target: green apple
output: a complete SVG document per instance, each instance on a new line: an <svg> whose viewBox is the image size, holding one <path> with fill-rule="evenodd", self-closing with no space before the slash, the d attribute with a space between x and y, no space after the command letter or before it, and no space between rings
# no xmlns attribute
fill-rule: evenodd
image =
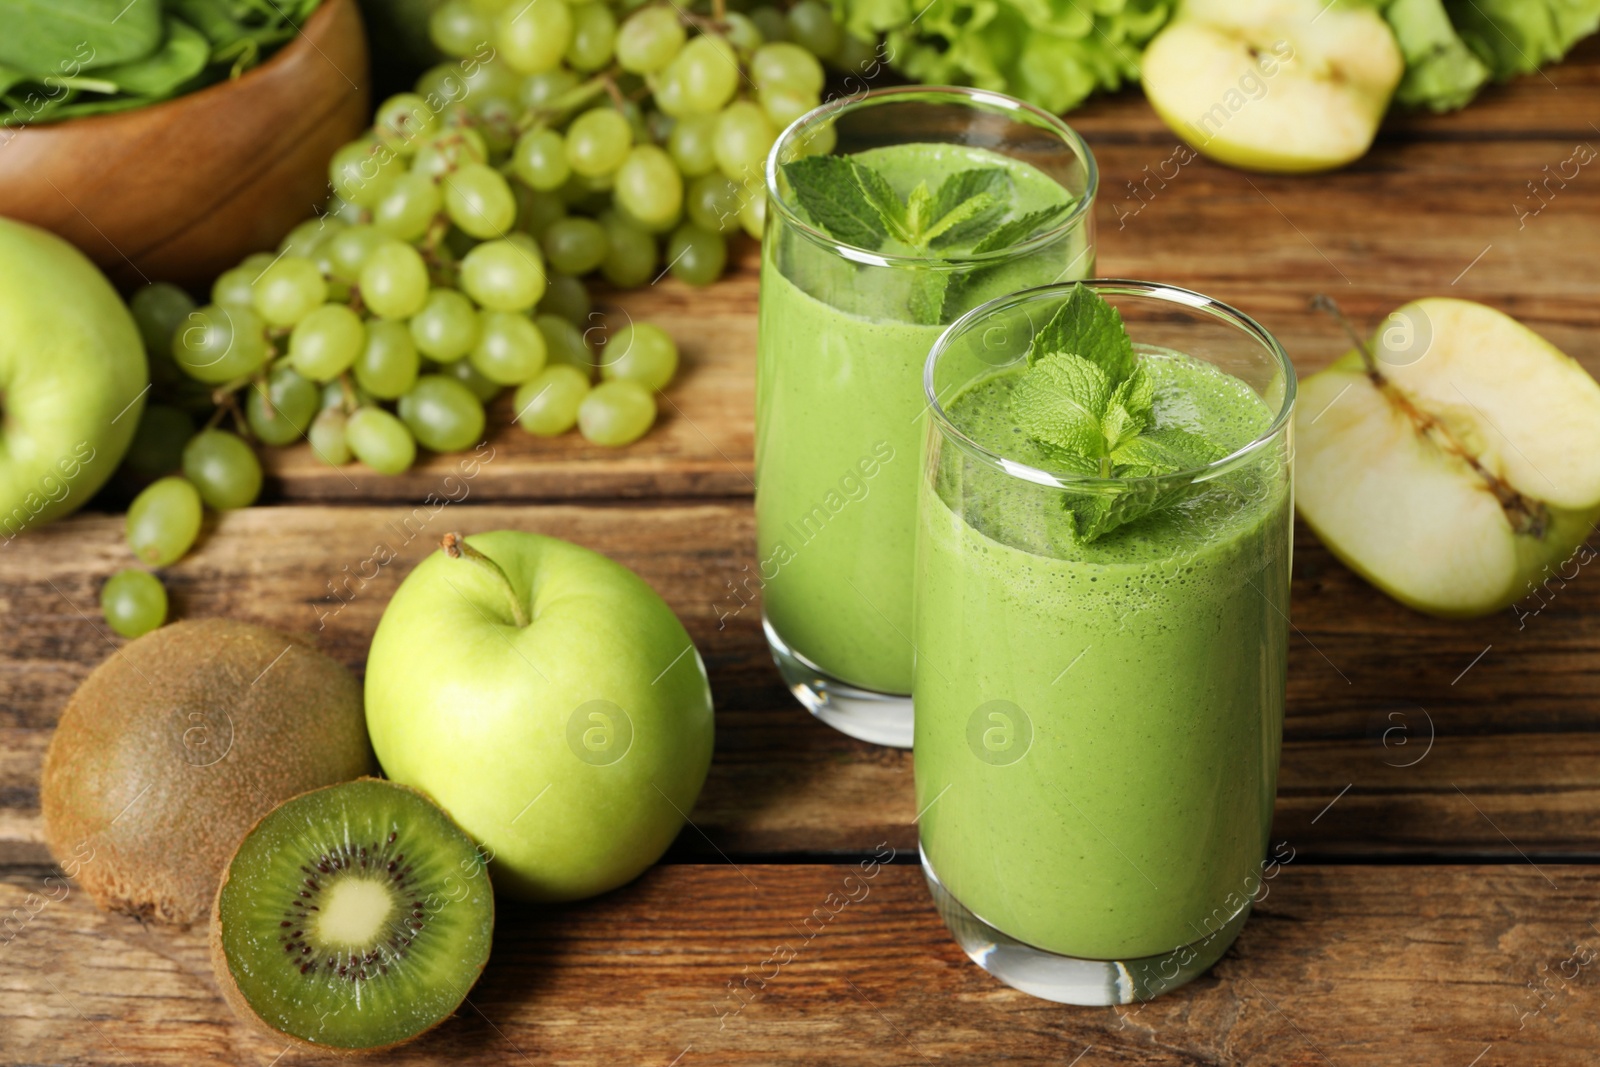
<svg viewBox="0 0 1600 1067"><path fill-rule="evenodd" d="M713 749L713 705L704 666L682 624L657 594L633 572L600 554L558 539L520 531L497 531L461 540L454 535L405 579L385 611L368 654L365 694L369 734L387 776L427 792L487 849L498 890L540 902L572 900L607 891L635 878L658 859L680 830L703 785Z"/></svg>
<svg viewBox="0 0 1600 1067"><path fill-rule="evenodd" d="M1163 120L1198 151L1226 164L1252 170L1293 173L1325 170L1347 164L1366 153L1404 71L1404 59L1388 23L1374 7L1359 0L1185 0L1173 21L1151 41L1141 60L1141 76L1148 99Z"/></svg>
<svg viewBox="0 0 1600 1067"><path fill-rule="evenodd" d="M139 424L149 377L141 339L131 314L99 270L66 241L32 226L0 217L0 543L72 511L86 502L117 468Z"/></svg>
<svg viewBox="0 0 1600 1067"><path fill-rule="evenodd" d="M1296 408L1295 496L1300 515L1334 554L1385 592L1419 611L1450 617L1472 617L1505 608L1541 582L1546 568L1568 557L1600 519L1600 386L1581 366L1529 329L1495 309L1464 300L1432 298L1409 303L1392 314L1373 339L1302 382Z"/></svg>

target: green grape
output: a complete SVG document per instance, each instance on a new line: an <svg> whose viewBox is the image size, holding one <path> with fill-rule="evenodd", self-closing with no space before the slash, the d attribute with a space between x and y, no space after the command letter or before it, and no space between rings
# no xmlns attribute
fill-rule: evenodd
<svg viewBox="0 0 1600 1067"><path fill-rule="evenodd" d="M534 110L547 108L559 97L580 85L580 78L571 71L561 68L524 76L519 89L518 99L525 109Z"/></svg>
<svg viewBox="0 0 1600 1067"><path fill-rule="evenodd" d="M453 223L471 236L483 239L501 236L512 227L516 214L516 201L506 180L496 171L481 163L466 163L443 177L445 211Z"/></svg>
<svg viewBox="0 0 1600 1067"><path fill-rule="evenodd" d="M798 44L775 41L756 50L750 62L750 77L760 89L787 90L812 95L820 95L826 77L822 65L814 55Z"/></svg>
<svg viewBox="0 0 1600 1067"><path fill-rule="evenodd" d="M680 52L686 40L686 33L677 13L670 6L656 5L643 8L635 12L624 21L617 35L615 48L618 64L626 71L637 74L649 74L663 70Z"/></svg>
<svg viewBox="0 0 1600 1067"><path fill-rule="evenodd" d="M349 451L360 461L379 474L396 475L408 469L414 461L416 452L416 441L404 422L389 412L375 406L363 406L347 417L345 428L345 441Z"/></svg>
<svg viewBox="0 0 1600 1067"><path fill-rule="evenodd" d="M545 232L541 245L545 259L553 269L573 276L585 274L595 269L604 261L608 248L608 241L603 227L593 219L573 216L565 218L551 224Z"/></svg>
<svg viewBox="0 0 1600 1067"><path fill-rule="evenodd" d="M405 160L395 150L366 139L346 144L335 153L330 163L330 178L334 192L343 199L364 208L372 208L382 196L389 182L406 170Z"/></svg>
<svg viewBox="0 0 1600 1067"><path fill-rule="evenodd" d="M365 346L353 365L354 376L359 386L372 396L381 399L395 399L411 388L420 372L420 357L407 324L385 320L376 320L367 324Z"/></svg>
<svg viewBox="0 0 1600 1067"><path fill-rule="evenodd" d="M279 244L278 250L284 254L313 258L318 248L336 233L344 229L347 224L341 219L327 215L306 220L296 225Z"/></svg>
<svg viewBox="0 0 1600 1067"><path fill-rule="evenodd" d="M560 195L554 192L538 192L524 189L519 194L519 211L517 227L537 240L541 239L550 224L566 216L567 211L565 203Z"/></svg>
<svg viewBox="0 0 1600 1067"><path fill-rule="evenodd" d="M271 373L266 382L256 381L247 392L246 403L247 422L258 440L270 446L285 446L296 442L302 437L320 407L320 391L316 385L289 368L281 368Z"/></svg>
<svg viewBox="0 0 1600 1067"><path fill-rule="evenodd" d="M819 105L818 97L788 89L778 89L764 86L759 93L759 101L763 110L777 129L783 130Z"/></svg>
<svg viewBox="0 0 1600 1067"><path fill-rule="evenodd" d="M161 404L148 404L142 414L134 436L122 461L122 469L141 483L151 481L177 470L180 466L183 446L194 433L194 423L188 413L178 408Z"/></svg>
<svg viewBox="0 0 1600 1067"><path fill-rule="evenodd" d="M424 236L442 207L442 196L435 181L427 175L412 172L397 177L390 185L384 196L373 209L373 226L385 235L407 241L414 241Z"/></svg>
<svg viewBox="0 0 1600 1067"><path fill-rule="evenodd" d="M586 324L592 307L586 288L581 281L567 274L548 274L546 292L536 309L539 314L557 315L579 325Z"/></svg>
<svg viewBox="0 0 1600 1067"><path fill-rule="evenodd" d="M726 28L725 36L738 52L749 54L765 42L765 37L750 17L738 12L729 12L725 17Z"/></svg>
<svg viewBox="0 0 1600 1067"><path fill-rule="evenodd" d="M126 638L136 638L161 626L167 617L168 598L164 587L158 578L144 570L124 569L107 580L101 591L101 609L107 623L113 631Z"/></svg>
<svg viewBox="0 0 1600 1067"><path fill-rule="evenodd" d="M349 225L354 225L363 221L364 213L361 207L334 195L329 198L326 209L326 216Z"/></svg>
<svg viewBox="0 0 1600 1067"><path fill-rule="evenodd" d="M341 466L350 460L350 451L346 438L348 417L340 407L329 407L320 411L314 419L308 432L308 440L313 453L323 462L331 466Z"/></svg>
<svg viewBox="0 0 1600 1067"><path fill-rule="evenodd" d="M566 0L533 0L525 6L513 5L497 22L495 42L499 53L511 68L522 74L539 73L557 68L573 36L574 21Z"/></svg>
<svg viewBox="0 0 1600 1067"><path fill-rule="evenodd" d="M243 266L238 266L222 272L214 281L210 291L211 303L220 306L243 307L252 308L254 301L254 291L253 284L259 272Z"/></svg>
<svg viewBox="0 0 1600 1067"><path fill-rule="evenodd" d="M191 439L184 449L182 463L183 476L196 488L205 504L216 510L229 510L249 506L258 497L262 484L262 471L258 459L248 443L234 433L218 429L204 430Z"/></svg>
<svg viewBox="0 0 1600 1067"><path fill-rule="evenodd" d="M130 299L129 306L150 360L152 377L160 378L165 370L171 367L172 338L175 331L196 308L194 300L182 289L168 283L154 283L138 289Z"/></svg>
<svg viewBox="0 0 1600 1067"><path fill-rule="evenodd" d="M400 93L390 97L379 106L373 120L374 132L382 143L405 156L412 155L438 128L438 116L423 97L413 93ZM478 40L488 39L486 34Z"/></svg>
<svg viewBox="0 0 1600 1067"><path fill-rule="evenodd" d="M310 312L324 303L328 293L327 283L313 261L301 256L283 255L255 279L253 304L256 311L270 326L283 327L292 326Z"/></svg>
<svg viewBox="0 0 1600 1067"><path fill-rule="evenodd" d="M685 117L674 126L668 138L668 150L674 161L685 176L693 178L710 173L717 168L714 143L717 120L715 115L698 115Z"/></svg>
<svg viewBox="0 0 1600 1067"><path fill-rule="evenodd" d="M766 42L786 41L789 36L788 23L782 11L770 5L764 5L753 8L749 13L749 18L760 32Z"/></svg>
<svg viewBox="0 0 1600 1067"><path fill-rule="evenodd" d="M587 73L600 70L611 62L617 34L617 20L603 1L572 4L571 12L573 27L571 39L563 55L567 65L579 71Z"/></svg>
<svg viewBox="0 0 1600 1067"><path fill-rule="evenodd" d="M520 92L522 74L492 55L489 59L463 65L462 82L467 91L457 105L466 105L464 109L458 107L457 125L470 126L474 117L481 115L488 101L498 99L514 105Z"/></svg>
<svg viewBox="0 0 1600 1067"><path fill-rule="evenodd" d="M527 246L510 240L487 241L469 252L460 262L460 283L462 290L483 308L498 311L521 311L533 307L543 295L545 284L543 257L537 246Z"/></svg>
<svg viewBox="0 0 1600 1067"><path fill-rule="evenodd" d="M646 225L663 225L669 223L682 210L683 186L679 170L666 151L652 144L644 144L633 147L616 173L613 196L621 207Z"/></svg>
<svg viewBox="0 0 1600 1067"><path fill-rule="evenodd" d="M498 396L503 387L479 372L469 359L463 359L439 368L438 374L459 382L468 388L485 405Z"/></svg>
<svg viewBox="0 0 1600 1067"><path fill-rule="evenodd" d="M725 233L735 228L741 201L740 186L720 173L714 173L696 179L690 184L687 196L687 213L690 221L704 229L714 232Z"/></svg>
<svg viewBox="0 0 1600 1067"><path fill-rule="evenodd" d="M761 107L751 101L735 101L718 115L714 138L714 149L719 169L728 177L736 181L758 181L767 154L778 133Z"/></svg>
<svg viewBox="0 0 1600 1067"><path fill-rule="evenodd" d="M712 34L703 34L689 41L671 66L682 81L683 103L688 113L710 114L719 111L732 98L740 80L739 62L732 46L722 37Z"/></svg>
<svg viewBox="0 0 1600 1067"><path fill-rule="evenodd" d="M478 124L477 128L483 136L492 157L497 159L512 150L520 131L519 124L523 112L520 105L513 100L497 97L492 97L479 102L474 111Z"/></svg>
<svg viewBox="0 0 1600 1067"><path fill-rule="evenodd" d="M566 154L570 169L579 175L592 177L609 174L617 169L625 159L633 141L633 131L627 119L618 111L608 106L600 106L585 112L573 120L566 133Z"/></svg>
<svg viewBox="0 0 1600 1067"><path fill-rule="evenodd" d="M820 0L801 0L787 11L787 19L791 39L818 57L828 58L837 52L841 43L842 33L828 5Z"/></svg>
<svg viewBox="0 0 1600 1067"><path fill-rule="evenodd" d="M349 284L357 283L362 268L372 252L388 238L383 232L370 225L359 224L350 226L332 236L319 251L327 255L327 273L335 280Z"/></svg>
<svg viewBox="0 0 1600 1067"><path fill-rule="evenodd" d="M493 33L492 23L485 15L463 0L449 0L432 11L428 23L429 39L440 51L450 56L465 57L473 54Z"/></svg>
<svg viewBox="0 0 1600 1067"><path fill-rule="evenodd" d="M667 332L652 323L632 323L613 334L603 350L600 372L603 379L620 379L634 381L650 390L660 390L670 383L677 370L679 356L677 347Z"/></svg>
<svg viewBox="0 0 1600 1067"><path fill-rule="evenodd" d="M248 255L240 262L239 267L251 270L254 275L258 275L273 263L277 257L273 254L266 252L256 252Z"/></svg>
<svg viewBox="0 0 1600 1067"><path fill-rule="evenodd" d="M684 92L686 84L676 58L667 68L652 77L653 101L660 112L674 119L680 119L687 116L690 112Z"/></svg>
<svg viewBox="0 0 1600 1067"><path fill-rule="evenodd" d="M637 288L651 281L656 272L658 252L655 240L649 232L620 212L609 212L600 220L607 237L607 253L601 265L602 274L611 284L620 288Z"/></svg>
<svg viewBox="0 0 1600 1067"><path fill-rule="evenodd" d="M488 147L482 135L475 128L448 129L421 146L413 157L411 171L437 180L461 166L471 163L486 163L489 157Z"/></svg>
<svg viewBox="0 0 1600 1067"><path fill-rule="evenodd" d="M546 342L547 365L562 364L572 366L583 374L586 380L592 380L594 375L595 357L584 331L576 324L555 315L542 314L535 317L535 321Z"/></svg>
<svg viewBox="0 0 1600 1067"><path fill-rule="evenodd" d="M748 190L740 209L739 214L740 224L748 235L758 240L762 238L766 215L767 202L764 187Z"/></svg>
<svg viewBox="0 0 1600 1067"><path fill-rule="evenodd" d="M796 147L796 155L801 156L817 156L829 154L836 144L837 134L833 122L829 120L815 125L807 129L803 140Z"/></svg>
<svg viewBox="0 0 1600 1067"><path fill-rule="evenodd" d="M516 422L526 432L540 436L554 436L564 433L576 423L579 405L590 390L589 379L576 368L564 363L548 367L537 376L518 388L514 400Z"/></svg>
<svg viewBox="0 0 1600 1067"><path fill-rule="evenodd" d="M479 340L469 356L470 363L481 375L498 384L513 385L527 381L543 369L547 357L544 337L528 317L514 312L498 311L485 311L480 316Z"/></svg>
<svg viewBox="0 0 1600 1067"><path fill-rule="evenodd" d="M725 241L719 234L691 223L686 223L673 232L668 244L667 255L674 276L691 285L698 286L708 285L720 277L726 264L727 252Z"/></svg>
<svg viewBox="0 0 1600 1067"><path fill-rule="evenodd" d="M325 304L309 314L296 325L290 335L288 349L291 367L301 376L316 382L329 382L350 367L365 345L366 328L360 316L347 306L339 304Z"/></svg>
<svg viewBox="0 0 1600 1067"><path fill-rule="evenodd" d="M867 76L870 69L883 66L883 59L876 41L859 38L848 32L842 32L838 49L829 58L834 65L844 72Z"/></svg>
<svg viewBox="0 0 1600 1067"><path fill-rule="evenodd" d="M347 378L341 377L322 384L321 405L324 410L335 407L348 411L360 406L373 403L376 399L363 388L358 385L350 385Z"/></svg>
<svg viewBox="0 0 1600 1067"><path fill-rule="evenodd" d="M257 314L247 306L209 305L191 313L173 335L171 348L173 359L184 373L195 380L215 386L252 374L266 359L268 350L264 335L265 325Z"/></svg>
<svg viewBox="0 0 1600 1067"><path fill-rule="evenodd" d="M583 398L578 408L577 419L581 435L592 443L610 447L618 447L631 443L648 431L656 416L656 405L650 391L636 381L613 378L596 386Z"/></svg>
<svg viewBox="0 0 1600 1067"><path fill-rule="evenodd" d="M440 363L454 362L466 355L477 341L478 321L477 312L468 298L456 290L435 287L428 292L424 305L409 321L410 336L420 354Z"/></svg>
<svg viewBox="0 0 1600 1067"><path fill-rule="evenodd" d="M359 284L362 297L368 309L379 317L397 319L410 317L421 308L429 293L429 279L426 264L416 249L401 240L389 239L372 251L360 273Z"/></svg>
<svg viewBox="0 0 1600 1067"><path fill-rule="evenodd" d="M566 141L560 133L549 128L537 127L526 131L519 139L514 150L512 165L514 174L533 190L550 191L558 189L565 183L571 171L566 156Z"/></svg>
<svg viewBox="0 0 1600 1067"><path fill-rule="evenodd" d="M202 499L196 487L183 477L174 475L159 479L140 492L130 504L125 521L125 536L130 548L139 560L149 566L166 566L181 558L193 544L199 533L202 517Z"/></svg>
<svg viewBox="0 0 1600 1067"><path fill-rule="evenodd" d="M401 419L420 444L438 453L458 452L469 448L482 439L485 423L483 403L463 383L441 375L433 374L420 377L413 389L399 399L397 409Z"/></svg>

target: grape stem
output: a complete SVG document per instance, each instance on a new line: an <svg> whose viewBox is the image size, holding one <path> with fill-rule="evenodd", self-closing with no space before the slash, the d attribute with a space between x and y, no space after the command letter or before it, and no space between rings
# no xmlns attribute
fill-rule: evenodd
<svg viewBox="0 0 1600 1067"><path fill-rule="evenodd" d="M466 542L460 533L451 532L445 534L441 541L441 548L449 559L466 559L481 567L494 576L504 590L516 627L525 628L530 622L527 612L511 581L502 568L489 557Z"/></svg>

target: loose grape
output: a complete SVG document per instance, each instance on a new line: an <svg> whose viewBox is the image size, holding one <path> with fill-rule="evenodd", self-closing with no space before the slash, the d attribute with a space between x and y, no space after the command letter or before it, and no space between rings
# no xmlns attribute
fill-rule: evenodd
<svg viewBox="0 0 1600 1067"><path fill-rule="evenodd" d="M485 311L480 316L481 322L478 342L469 356L470 364L485 377L498 384L513 385L527 381L542 370L547 359L545 339L532 321L524 315L505 311Z"/></svg>
<svg viewBox="0 0 1600 1067"><path fill-rule="evenodd" d="M469 359L463 359L441 367L438 374L459 382L468 388L480 402L486 404L498 396L503 387L480 373Z"/></svg>
<svg viewBox="0 0 1600 1067"><path fill-rule="evenodd" d="M359 315L342 304L326 304L304 317L294 328L289 337L289 354L292 367L301 376L317 382L326 382L336 378L350 367L365 346L365 327Z"/></svg>
<svg viewBox="0 0 1600 1067"><path fill-rule="evenodd" d="M439 375L422 375L410 392L400 398L397 407L400 417L419 443L436 452L445 453L462 451L481 440L485 424L485 415L482 402L461 382Z"/></svg>
<svg viewBox="0 0 1600 1067"><path fill-rule="evenodd" d="M492 24L487 17L462 0L449 0L433 11L428 22L429 38L438 49L447 55L461 57L469 56L492 36Z"/></svg>
<svg viewBox="0 0 1600 1067"><path fill-rule="evenodd" d="M213 282L209 295L213 304L221 306L253 307L254 297L253 284L259 272L243 266L237 266L221 273Z"/></svg>
<svg viewBox="0 0 1600 1067"><path fill-rule="evenodd" d="M602 273L610 283L620 288L636 288L649 282L655 274L658 252L654 238L647 231L614 213L602 221L608 243L607 254L601 266Z"/></svg>
<svg viewBox="0 0 1600 1067"><path fill-rule="evenodd" d="M690 39L672 65L682 80L683 103L689 112L707 114L720 110L732 97L739 84L740 76L739 62L732 46L722 36L707 34Z"/></svg>
<svg viewBox="0 0 1600 1067"><path fill-rule="evenodd" d="M782 11L769 5L754 7L749 13L749 18L761 33L766 42L786 41L789 36L788 24Z"/></svg>
<svg viewBox="0 0 1600 1067"><path fill-rule="evenodd" d="M714 232L725 233L737 226L737 217L741 202L740 189L737 184L720 173L716 173L697 178L690 184L687 196L687 213L690 220L701 228Z"/></svg>
<svg viewBox="0 0 1600 1067"><path fill-rule="evenodd" d="M207 506L217 510L227 510L245 507L254 502L258 496L262 485L262 471L255 453L243 439L228 431L213 429L198 433L185 447L182 460L183 474L194 486Z"/></svg>
<svg viewBox="0 0 1600 1067"><path fill-rule="evenodd" d="M132 295L129 306L151 362L152 376L156 374L157 362L169 366L173 333L196 308L194 300L182 289L168 283L154 283L141 288Z"/></svg>
<svg viewBox="0 0 1600 1067"><path fill-rule="evenodd" d="M445 210L452 222L468 234L483 239L500 236L510 229L515 219L516 203L509 186L499 173L483 164L467 163L443 177Z"/></svg>
<svg viewBox="0 0 1600 1067"><path fill-rule="evenodd" d="M348 417L343 410L337 407L330 407L320 411L314 419L308 432L308 440L313 453L323 462L331 466L340 466L350 461L350 452L346 437Z"/></svg>
<svg viewBox="0 0 1600 1067"><path fill-rule="evenodd" d="M435 133L439 124L438 115L423 97L415 93L399 93L388 98L377 110L374 117L374 132L382 143L405 155L410 155ZM487 40L486 35L479 40Z"/></svg>
<svg viewBox="0 0 1600 1067"><path fill-rule="evenodd" d="M181 558L190 548L198 535L202 517L201 495L192 483L180 476L169 476L157 480L140 492L130 504L125 523L125 536L135 556L148 566L165 566Z"/></svg>
<svg viewBox="0 0 1600 1067"><path fill-rule="evenodd" d="M336 280L347 283L355 283L359 278L360 272L373 250L386 240L386 235L372 226L364 224L350 226L332 236L320 251L327 255L330 276Z"/></svg>
<svg viewBox="0 0 1600 1067"><path fill-rule="evenodd" d="M609 247L604 229L596 220L580 217L568 217L551 224L545 232L541 245L545 259L555 270L575 276L585 274L595 269L603 262Z"/></svg>
<svg viewBox="0 0 1600 1067"><path fill-rule="evenodd" d="M624 70L637 74L649 74L662 70L675 58L685 43L686 33L676 11L667 6L658 5L643 8L630 15L618 31L615 48L618 63Z"/></svg>
<svg viewBox="0 0 1600 1067"><path fill-rule="evenodd" d="M767 116L778 130L784 129L814 109L819 104L818 97L793 90L764 87L759 92L760 103Z"/></svg>
<svg viewBox="0 0 1600 1067"><path fill-rule="evenodd" d="M373 209L373 226L389 236L408 241L417 240L425 234L442 207L442 196L438 186L430 176L411 172L398 177L390 184L386 193Z"/></svg>
<svg viewBox="0 0 1600 1067"><path fill-rule="evenodd" d="M579 325L586 324L592 306L585 287L577 278L562 274L550 274L547 278L547 291L537 307L539 313L559 316Z"/></svg>
<svg viewBox="0 0 1600 1067"><path fill-rule="evenodd" d="M361 270L359 282L362 297L367 307L380 318L408 318L419 310L428 296L429 282L427 267L417 250L403 241L389 239L373 250Z"/></svg>
<svg viewBox="0 0 1600 1067"><path fill-rule="evenodd" d="M728 41L740 52L748 54L766 42L761 31L749 17L739 12L728 12L725 18L726 27L725 35Z"/></svg>
<svg viewBox="0 0 1600 1067"><path fill-rule="evenodd" d="M632 380L651 390L663 389L672 379L677 369L679 357L677 348L671 337L661 328L649 323L632 323L613 334L606 344L600 368L602 378Z"/></svg>
<svg viewBox="0 0 1600 1067"><path fill-rule="evenodd" d="M668 244L667 255L674 276L691 285L698 286L708 285L720 277L726 264L727 253L725 240L717 233L700 227L692 223L686 223L674 231Z"/></svg>
<svg viewBox="0 0 1600 1067"><path fill-rule="evenodd" d="M766 216L767 201L764 187L748 190L739 212L739 221L746 233L759 241L762 237Z"/></svg>
<svg viewBox="0 0 1600 1067"><path fill-rule="evenodd" d="M381 399L395 399L410 389L419 375L420 357L407 324L387 320L376 320L367 324L365 346L352 367L356 381L368 394Z"/></svg>
<svg viewBox="0 0 1600 1067"><path fill-rule="evenodd" d="M590 72L599 70L610 63L617 34L617 23L608 6L603 1L572 4L571 13L573 27L571 39L564 54L567 65L579 71Z"/></svg>
<svg viewBox="0 0 1600 1067"><path fill-rule="evenodd" d="M696 115L685 117L674 126L668 138L668 151L684 175L691 178L711 173L717 166L714 141L717 119L715 115Z"/></svg>
<svg viewBox="0 0 1600 1067"><path fill-rule="evenodd" d="M254 372L266 359L268 351L264 335L264 324L258 315L248 307L210 305L191 313L172 337L172 355L179 368L192 379L209 384L222 384Z"/></svg>
<svg viewBox="0 0 1600 1067"><path fill-rule="evenodd" d="M788 90L812 95L821 94L826 75L817 57L798 44L775 41L756 50L750 62L750 77L760 89Z"/></svg>
<svg viewBox="0 0 1600 1067"><path fill-rule="evenodd" d="M526 109L542 109L551 105L556 99L578 86L581 81L576 74L563 68L526 75L519 88L519 100Z"/></svg>
<svg viewBox="0 0 1600 1067"><path fill-rule="evenodd" d="M622 164L633 142L633 130L625 117L613 107L601 106L585 112L577 117L568 128L566 139L566 153L569 166L577 174L590 177L612 173Z"/></svg>
<svg viewBox="0 0 1600 1067"><path fill-rule="evenodd" d="M787 11L787 19L791 39L817 56L824 58L830 57L839 49L842 35L839 26L834 20L829 6L819 0L801 0Z"/></svg>
<svg viewBox="0 0 1600 1067"><path fill-rule="evenodd" d="M561 196L551 192L529 192L522 199L519 208L518 227L538 240L542 238L549 225L567 215L566 206Z"/></svg>
<svg viewBox="0 0 1600 1067"><path fill-rule="evenodd" d="M485 163L489 157L488 147L481 134L475 128L450 129L438 135L418 149L412 160L411 171L434 178L440 178L461 166L471 163Z"/></svg>
<svg viewBox="0 0 1600 1067"><path fill-rule="evenodd" d="M460 263L460 287L481 307L498 311L521 311L533 307L543 295L546 286L543 258L537 246L527 247L509 240L487 241L469 252Z"/></svg>
<svg viewBox="0 0 1600 1067"><path fill-rule="evenodd" d="M378 407L365 406L348 416L345 427L345 438L348 449L360 461L378 473L386 475L396 475L408 469L415 459L416 443L411 432L399 418Z"/></svg>
<svg viewBox="0 0 1600 1067"><path fill-rule="evenodd" d="M683 186L679 171L666 151L654 145L645 144L633 147L617 172L614 183L614 195L619 206L647 225L666 225L675 217L682 208Z"/></svg>
<svg viewBox="0 0 1600 1067"><path fill-rule="evenodd" d="M494 40L499 52L513 69L523 74L541 73L557 67L572 38L575 22L565 0L533 0L524 7L510 9L498 21Z"/></svg>
<svg viewBox="0 0 1600 1067"><path fill-rule="evenodd" d="M374 141L362 140L345 145L335 153L330 163L330 178L334 192L343 199L364 208L372 208L386 191L388 183L405 170L405 161L397 152Z"/></svg>
<svg viewBox="0 0 1600 1067"><path fill-rule="evenodd" d="M532 189L546 191L559 189L566 181L571 171L566 156L566 141L560 133L548 128L535 128L527 131L519 138L514 151L512 164L515 175Z"/></svg>
<svg viewBox="0 0 1600 1067"><path fill-rule="evenodd" d="M514 398L517 424L526 432L540 436L555 436L567 431L575 424L580 403L590 390L589 379L576 368L564 363L548 367L536 377L519 387Z"/></svg>
<svg viewBox="0 0 1600 1067"><path fill-rule="evenodd" d="M320 407L320 391L314 383L287 367L273 372L265 383L258 381L252 384L246 399L246 416L251 430L262 443L273 446L285 446L300 440Z"/></svg>
<svg viewBox="0 0 1600 1067"><path fill-rule="evenodd" d="M143 570L125 569L113 575L101 589L101 610L110 628L123 637L136 638L161 626L166 619L168 608L168 599L164 586L155 576Z"/></svg>
<svg viewBox="0 0 1600 1067"><path fill-rule="evenodd" d="M424 305L411 319L409 325L411 339L422 354L437 362L446 363L460 359L468 353L476 342L478 326L477 312L468 298L457 290L436 288L429 291Z"/></svg>
<svg viewBox="0 0 1600 1067"><path fill-rule="evenodd" d="M760 105L747 101L735 101L718 115L714 139L714 149L719 169L728 177L736 181L757 181L767 154L778 133Z"/></svg>
<svg viewBox="0 0 1600 1067"><path fill-rule="evenodd" d="M140 482L150 481L177 470L181 464L182 449L194 431L194 424L188 413L178 408L161 404L148 404L142 414L134 436L123 459L123 469Z"/></svg>
<svg viewBox="0 0 1600 1067"><path fill-rule="evenodd" d="M283 255L255 279L253 304L256 311L270 326L285 327L291 326L326 301L328 290L327 283L313 261L301 256Z"/></svg>
<svg viewBox="0 0 1600 1067"><path fill-rule="evenodd" d="M596 385L581 401L577 415L580 432L589 442L610 447L619 447L638 439L651 427L656 415L655 401L649 390L635 381L614 378Z"/></svg>

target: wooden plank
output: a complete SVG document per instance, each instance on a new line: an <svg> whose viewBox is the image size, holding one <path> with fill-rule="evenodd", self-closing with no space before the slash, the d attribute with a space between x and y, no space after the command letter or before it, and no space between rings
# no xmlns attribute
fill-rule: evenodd
<svg viewBox="0 0 1600 1067"><path fill-rule="evenodd" d="M1303 537L1296 547L1289 699L1277 834L1318 853L1429 852L1593 852L1593 814L1600 803L1600 585L1586 572L1554 594L1538 615L1506 613L1471 622L1432 620L1393 604ZM471 506L471 480L466 504L414 511L388 508L262 507L220 517L198 551L165 573L176 612L185 616L232 615L311 634L325 650L358 672L384 605L399 581L447 530L529 529L565 537L613 556L642 574L682 616L710 668L718 710L717 756L681 854L742 853L795 853L915 845L910 754L854 742L812 720L782 688L761 639L758 605L743 607L730 590L755 562L749 502L614 506ZM49 732L74 687L116 642L97 617L97 589L106 576L128 563L118 518L82 516L24 536L0 557L0 693L0 861L44 862L36 783ZM387 568L363 566L381 543L397 555Z"/></svg>
<svg viewBox="0 0 1600 1067"><path fill-rule="evenodd" d="M1145 1006L1074 1008L1032 999L997 983L966 959L942 926L915 866L688 866L657 868L629 887L587 904L539 910L502 902L492 960L462 1011L420 1042L385 1055L384 1063L647 1065L878 1063L1139 1064L1292 1067L1417 1064L1587 1066L1600 1042L1593 958L1600 939L1590 921L1600 890L1600 870L1569 867L1317 867L1291 862L1280 870L1234 948L1207 977ZM151 928L94 911L79 892L38 877L16 875L0 889L0 914L13 916L13 937L0 948L0 1063L299 1064L326 1062L245 1031L216 994L201 933Z"/></svg>

